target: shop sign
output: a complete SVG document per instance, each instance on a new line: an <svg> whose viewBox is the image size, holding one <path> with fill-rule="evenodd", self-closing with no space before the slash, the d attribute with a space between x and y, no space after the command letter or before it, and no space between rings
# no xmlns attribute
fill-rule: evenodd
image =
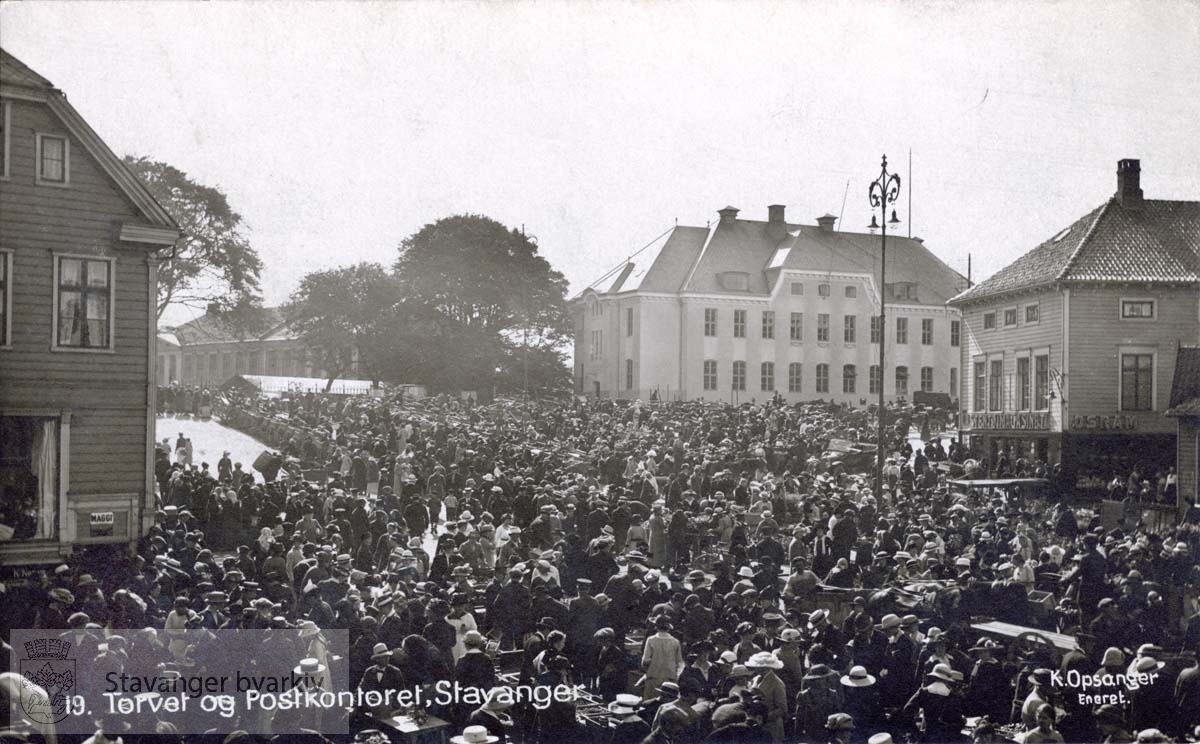
<svg viewBox="0 0 1200 744"><path fill-rule="evenodd" d="M1070 421L1070 429L1084 431L1123 431L1136 430L1138 426L1138 417L1134 415L1126 415L1118 414L1105 416L1094 415L1082 416L1071 416Z"/></svg>
<svg viewBox="0 0 1200 744"><path fill-rule="evenodd" d="M89 515L90 528L89 537L111 537L114 533L115 517L114 512L109 511L107 512L91 512Z"/></svg>
<svg viewBox="0 0 1200 744"><path fill-rule="evenodd" d="M962 413L962 428L968 430L1011 430L1048 431L1051 427L1051 418L1049 413L1017 412L1013 413Z"/></svg>

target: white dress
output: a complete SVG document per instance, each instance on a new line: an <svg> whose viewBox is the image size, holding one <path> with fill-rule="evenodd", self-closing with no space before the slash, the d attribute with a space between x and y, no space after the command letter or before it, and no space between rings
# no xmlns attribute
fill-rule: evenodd
<svg viewBox="0 0 1200 744"><path fill-rule="evenodd" d="M455 644L452 649L452 655L455 662L462 658L466 653L464 638L467 632L473 630L477 630L478 626L471 613L465 612L460 616L456 618L445 617L446 622L455 628L456 634Z"/></svg>

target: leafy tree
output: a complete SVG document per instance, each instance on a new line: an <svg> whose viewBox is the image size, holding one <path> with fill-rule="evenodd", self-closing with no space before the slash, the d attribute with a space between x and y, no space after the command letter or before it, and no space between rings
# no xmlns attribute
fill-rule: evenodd
<svg viewBox="0 0 1200 744"><path fill-rule="evenodd" d="M401 243L395 268L407 316L425 321L424 336L438 339L438 349L429 349L425 380L437 380L435 387L489 391L496 380L495 368L509 366L513 348L528 349L542 357L565 344L572 330L566 303L567 280L539 254L535 240L488 217L477 215L455 215L427 225ZM531 386L543 387L541 379L530 377ZM447 349L455 354L453 360L445 359Z"/></svg>
<svg viewBox="0 0 1200 744"><path fill-rule="evenodd" d="M157 308L158 318L172 304L206 308L213 304L227 310L239 311L259 305L259 278L262 262L243 232L244 224L240 215L231 208L225 195L219 189L194 182L182 171L168 164L139 157L125 156L124 161L146 185L151 193L182 228L182 236L172 253L166 255L159 267Z"/></svg>
<svg viewBox="0 0 1200 744"><path fill-rule="evenodd" d="M307 346L318 354L327 377L326 391L330 388L334 380L350 371L356 354L361 368L375 379L381 379L382 362L389 358L387 337L397 318L400 288L394 278L382 265L365 262L352 266L310 273L304 277L284 311L291 326L301 335Z"/></svg>

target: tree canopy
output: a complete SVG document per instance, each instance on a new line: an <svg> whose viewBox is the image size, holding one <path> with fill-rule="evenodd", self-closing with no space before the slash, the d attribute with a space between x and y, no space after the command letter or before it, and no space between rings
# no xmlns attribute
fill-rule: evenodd
<svg viewBox="0 0 1200 744"><path fill-rule="evenodd" d="M259 278L262 262L245 235L242 217L231 208L225 195L219 189L197 183L182 171L168 164L141 157L126 156L123 161L145 184L151 193L181 227L182 235L173 252L166 255L159 268L157 308L158 318L172 304L203 308L213 304L232 312L242 312L259 304Z"/></svg>

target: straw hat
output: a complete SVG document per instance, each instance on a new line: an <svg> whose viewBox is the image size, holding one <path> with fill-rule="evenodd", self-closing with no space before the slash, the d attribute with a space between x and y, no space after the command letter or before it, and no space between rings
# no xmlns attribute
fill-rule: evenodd
<svg viewBox="0 0 1200 744"><path fill-rule="evenodd" d="M842 685L850 687L866 687L875 684L876 678L868 673L864 666L855 666L850 669L848 674L841 677L840 682Z"/></svg>
<svg viewBox="0 0 1200 744"><path fill-rule="evenodd" d="M783 662L780 660L769 651L763 651L753 654L746 662L746 667L750 669L771 669L776 670L784 668Z"/></svg>
<svg viewBox="0 0 1200 744"><path fill-rule="evenodd" d="M495 736L489 734L486 727L482 726L467 726L461 735L450 737L451 744L493 744L499 741L499 737Z"/></svg>
<svg viewBox="0 0 1200 744"><path fill-rule="evenodd" d="M374 644L371 656L370 658L374 661L391 660L392 652L390 651L385 643L378 643Z"/></svg>
<svg viewBox="0 0 1200 744"><path fill-rule="evenodd" d="M318 659L314 658L305 658L294 668L293 673L299 676L310 676L324 672L327 668L325 665L320 663Z"/></svg>

